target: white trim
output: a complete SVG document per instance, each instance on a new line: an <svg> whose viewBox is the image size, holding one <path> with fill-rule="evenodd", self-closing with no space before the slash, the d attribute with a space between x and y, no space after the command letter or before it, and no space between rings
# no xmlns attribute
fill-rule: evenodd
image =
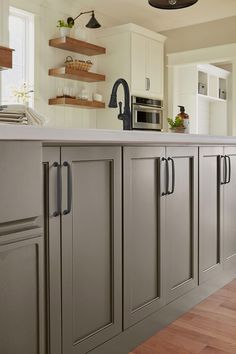
<svg viewBox="0 0 236 354"><path fill-rule="evenodd" d="M105 36L105 37L126 32L130 32L137 33L160 42L164 43L167 37L164 36L158 33L137 25L133 23L129 23L129 24L111 27L99 30L96 34L96 38L101 38Z"/></svg>
<svg viewBox="0 0 236 354"><path fill-rule="evenodd" d="M231 61L234 57L236 60L236 43L225 45L199 49L188 51L177 53L168 54L168 66L185 65L204 63L214 63L226 61Z"/></svg>

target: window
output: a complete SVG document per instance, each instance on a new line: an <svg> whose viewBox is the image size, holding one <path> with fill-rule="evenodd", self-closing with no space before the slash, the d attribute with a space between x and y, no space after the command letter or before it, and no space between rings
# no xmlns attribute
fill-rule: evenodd
<svg viewBox="0 0 236 354"><path fill-rule="evenodd" d="M32 90L34 83L34 15L30 13L11 7L10 6L9 27L9 46L15 49L13 56L13 69L4 71L2 72L1 81L1 104L17 103L17 99L13 94L14 89L22 87L26 83ZM32 102L30 102L31 106Z"/></svg>

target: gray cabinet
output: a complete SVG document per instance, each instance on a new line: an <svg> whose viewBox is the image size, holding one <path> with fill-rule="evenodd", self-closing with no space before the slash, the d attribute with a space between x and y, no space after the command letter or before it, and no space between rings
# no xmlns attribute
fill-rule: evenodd
<svg viewBox="0 0 236 354"><path fill-rule="evenodd" d="M0 353L9 354L45 354L45 317L44 274L44 242L42 224L43 207L42 202L42 160L40 143L35 142L0 141L0 148Z"/></svg>
<svg viewBox="0 0 236 354"><path fill-rule="evenodd" d="M166 289L167 303L191 290L197 286L198 266L198 149L194 147L168 147L166 150L166 155L169 166L169 186L166 198L166 224L165 228L166 248L165 256L166 258Z"/></svg>
<svg viewBox="0 0 236 354"><path fill-rule="evenodd" d="M21 353L28 354L45 354L45 326L44 315L45 311L44 304L44 249L42 229L37 229L4 235L0 235L0 353L9 354L17 354Z"/></svg>
<svg viewBox="0 0 236 354"><path fill-rule="evenodd" d="M124 328L129 327L156 311L165 304L164 288L164 246L165 206L164 208L165 198L161 197L162 184L164 169L162 158L165 154L165 147L124 147L124 167L123 171L124 175L124 190L123 194L124 202L124 257Z"/></svg>
<svg viewBox="0 0 236 354"><path fill-rule="evenodd" d="M199 156L200 162L200 168L199 183L200 187L199 194L199 242L200 246L199 253L199 278L200 282L204 281L217 274L222 270L223 266L228 267L235 266L236 260L236 222L234 212L236 205L235 191L236 185L236 147L201 147Z"/></svg>
<svg viewBox="0 0 236 354"><path fill-rule="evenodd" d="M191 290L197 285L198 233L197 199L198 195L198 148L184 147L165 148L161 147L125 147L124 152L124 324L125 328L129 327L161 308L165 303L169 302Z"/></svg>
<svg viewBox="0 0 236 354"><path fill-rule="evenodd" d="M201 147L199 150L199 282L202 283L218 273L222 269L223 255L223 188L224 160L222 157L224 152L223 147Z"/></svg>
<svg viewBox="0 0 236 354"><path fill-rule="evenodd" d="M121 199L121 147L63 147L58 149L58 156L61 152L61 162L58 158L56 148L46 148L44 160L48 171L49 184L48 227L50 249L49 254L49 265L50 311L52 315L50 330L55 345L50 347L52 353L58 354L58 350L65 354L79 354L86 353L121 332L122 328L122 259L121 248L122 244ZM62 192L61 217L54 213L60 209L57 196L60 191L57 187L58 183L62 185ZM60 335L60 329L57 320L61 323L61 331L62 345L56 342L56 334ZM54 283L58 293L54 292L50 283L50 279L53 279L55 273ZM61 313L57 314L56 309L61 307ZM58 162L59 168L53 163ZM62 180L60 183L60 173L61 171ZM55 324L56 331L52 332ZM57 341L61 341L58 336Z"/></svg>
<svg viewBox="0 0 236 354"><path fill-rule="evenodd" d="M224 147L224 154L226 157L226 183L224 186L224 197L223 201L224 215L223 243L224 251L224 265L227 267L236 266L236 219L235 215L236 205L236 147Z"/></svg>

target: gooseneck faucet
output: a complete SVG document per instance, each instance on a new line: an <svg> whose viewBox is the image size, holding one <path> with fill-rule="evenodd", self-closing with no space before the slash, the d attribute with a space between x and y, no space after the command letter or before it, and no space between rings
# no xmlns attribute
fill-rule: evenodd
<svg viewBox="0 0 236 354"><path fill-rule="evenodd" d="M124 90L124 97L125 101L124 106L124 111L122 114L122 102L119 102L119 110L118 119L123 120L123 129L126 130L131 130L132 128L131 120L130 99L130 93L128 84L126 80L121 78L114 83L114 85L112 91L110 100L109 105L110 108L116 108L118 107L117 100L117 91L120 85L122 85Z"/></svg>

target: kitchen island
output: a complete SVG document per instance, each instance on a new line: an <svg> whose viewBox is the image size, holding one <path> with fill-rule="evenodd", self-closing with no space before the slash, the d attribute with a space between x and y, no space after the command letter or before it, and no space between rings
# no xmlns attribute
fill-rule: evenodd
<svg viewBox="0 0 236 354"><path fill-rule="evenodd" d="M236 137L217 137L146 132L17 127L1 125L0 130L0 285L0 352L6 354L86 354L125 354L140 343L236 276L236 222L234 212L236 208Z"/></svg>

